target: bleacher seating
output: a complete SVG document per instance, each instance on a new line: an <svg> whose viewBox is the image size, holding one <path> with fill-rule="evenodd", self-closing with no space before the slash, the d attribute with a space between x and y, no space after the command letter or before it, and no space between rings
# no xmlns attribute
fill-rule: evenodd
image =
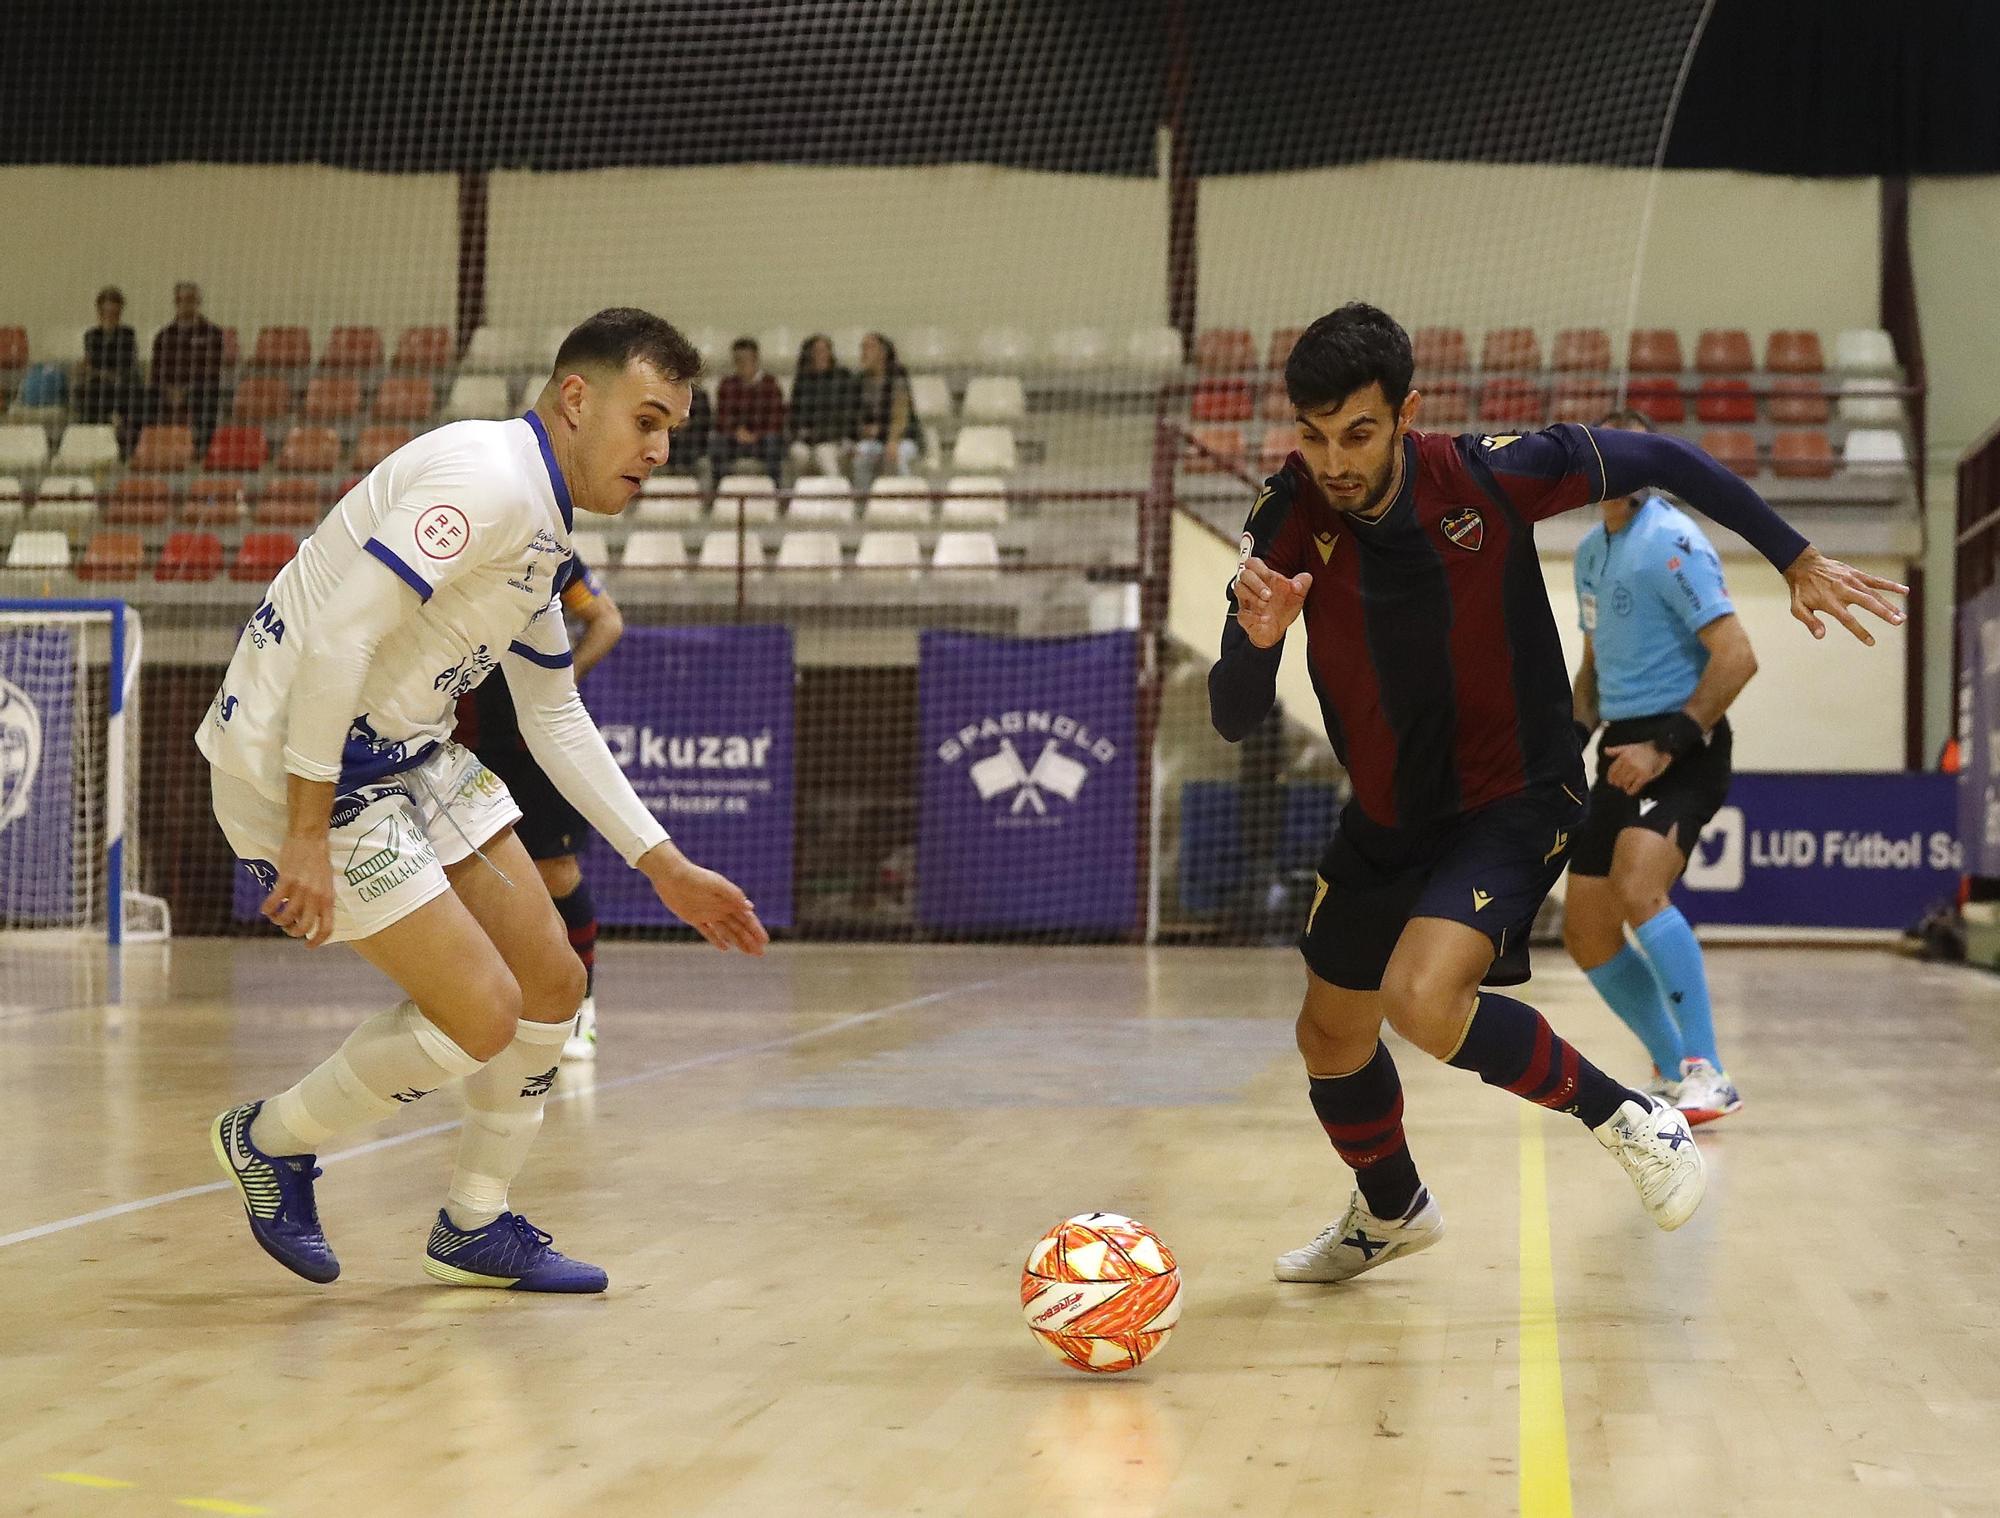
<svg viewBox="0 0 2000 1518"><path fill-rule="evenodd" d="M301 419L312 422L335 423L350 421L361 413L362 391L359 379L352 374L319 374L308 382L299 412ZM239 397L243 387L255 381L247 380L238 385Z"/></svg>
<svg viewBox="0 0 2000 1518"><path fill-rule="evenodd" d="M383 341L379 330L371 326L336 326L330 331L326 347L321 356L321 367L328 369L372 371L382 367L384 351Z"/></svg>
<svg viewBox="0 0 2000 1518"><path fill-rule="evenodd" d="M1195 367L1204 374L1235 374L1250 371L1257 367L1257 349L1255 340L1247 328L1232 327L1206 329L1198 333L1195 351Z"/></svg>
<svg viewBox="0 0 2000 1518"><path fill-rule="evenodd" d="M115 466L119 458L116 430L107 424L72 424L63 432L60 444L49 465L50 469L84 473L92 473Z"/></svg>
<svg viewBox="0 0 2000 1518"><path fill-rule="evenodd" d="M1169 373L1180 369L1184 362L1184 348L1181 336L1177 329L1164 325L1136 329L1128 338L1124 350L1127 363L1141 373L1156 374Z"/></svg>
<svg viewBox="0 0 2000 1518"><path fill-rule="evenodd" d="M621 567L628 569L684 568L688 562L685 544L679 532L643 527L632 532L626 539Z"/></svg>
<svg viewBox="0 0 2000 1518"><path fill-rule="evenodd" d="M1611 345L1608 333L1599 328L1570 328L1558 332L1552 347L1550 368L1559 372L1605 373L1612 369Z"/></svg>
<svg viewBox="0 0 2000 1518"><path fill-rule="evenodd" d="M1847 433L1842 455L1848 467L1879 472L1908 467L1907 451L1902 435L1892 429L1858 428Z"/></svg>
<svg viewBox="0 0 2000 1518"><path fill-rule="evenodd" d="M1774 435L1772 447L1772 466L1774 474L1783 478L1828 478L1838 471L1839 463L1824 432L1817 430L1781 431Z"/></svg>
<svg viewBox="0 0 2000 1518"><path fill-rule="evenodd" d="M40 471L46 467L49 457L47 433L43 427L36 425L0 424L0 470L15 471Z"/></svg>
<svg viewBox="0 0 2000 1518"><path fill-rule="evenodd" d="M128 530L103 530L94 534L74 569L79 580L102 582L132 581L139 577L144 565L144 544L140 533Z"/></svg>
<svg viewBox="0 0 2000 1518"><path fill-rule="evenodd" d="M856 551L855 566L859 569L882 570L904 570L913 574L920 570L922 561L920 541L915 533L904 531L870 531L863 534Z"/></svg>
<svg viewBox="0 0 2000 1518"><path fill-rule="evenodd" d="M269 482L257 496L252 511L252 519L259 527L312 527L324 513L328 505L326 488L319 481L307 479L280 479Z"/></svg>
<svg viewBox="0 0 2000 1518"><path fill-rule="evenodd" d="M935 570L974 574L997 574L1001 562L997 542L992 533L976 531L947 531L939 533L932 555L932 566Z"/></svg>
<svg viewBox="0 0 2000 1518"><path fill-rule="evenodd" d="M775 523L778 513L778 503L775 484L768 475L760 473L734 473L723 476L716 485L715 514L718 522L734 522L740 513L742 520L757 525Z"/></svg>
<svg viewBox="0 0 2000 1518"><path fill-rule="evenodd" d="M974 351L979 362L996 370L1019 370L1026 366L1033 354L1033 342L1024 330L1009 325L982 330L975 342Z"/></svg>
<svg viewBox="0 0 2000 1518"><path fill-rule="evenodd" d="M11 570L66 570L70 562L70 546L67 536L60 531L25 530L15 533L4 566Z"/></svg>
<svg viewBox="0 0 2000 1518"><path fill-rule="evenodd" d="M311 361L311 335L303 325L265 326L260 330L249 365L253 369L298 370L308 367Z"/></svg>
<svg viewBox="0 0 2000 1518"><path fill-rule="evenodd" d="M962 416L969 422L1017 422L1025 419L1028 413L1028 403L1025 388L1020 378L1014 375L979 375L968 382L960 408Z"/></svg>
<svg viewBox="0 0 2000 1518"><path fill-rule="evenodd" d="M297 554L299 539L290 533L277 531L255 531L244 534L229 568L229 579L266 584Z"/></svg>
<svg viewBox="0 0 2000 1518"><path fill-rule="evenodd" d="M943 376L929 373L921 373L910 376L911 403L918 417L922 420L934 423L951 421L955 409L949 384Z"/></svg>
<svg viewBox="0 0 2000 1518"><path fill-rule="evenodd" d="M755 532L740 534L732 530L712 530L703 536L696 562L701 569L736 569L740 566L756 570L763 566L765 552L762 538ZM741 557L739 562L739 540L741 544Z"/></svg>
<svg viewBox="0 0 2000 1518"><path fill-rule="evenodd" d="M202 476L190 483L180 516L181 524L191 527L231 527L243 519L247 497L244 481L240 478L225 476Z"/></svg>
<svg viewBox="0 0 2000 1518"><path fill-rule="evenodd" d="M1015 434L1012 428L1002 425L974 425L962 427L952 442L951 466L954 471L1004 474L1014 472L1018 461Z"/></svg>
<svg viewBox="0 0 2000 1518"><path fill-rule="evenodd" d="M154 579L163 582L198 582L212 580L220 575L223 567L224 551L221 538L212 532L181 528L168 534L154 568Z"/></svg>
<svg viewBox="0 0 2000 1518"><path fill-rule="evenodd" d="M863 522L879 526L928 526L933 514L931 487L925 479L908 476L879 477L874 483L863 510Z"/></svg>
<svg viewBox="0 0 2000 1518"><path fill-rule="evenodd" d="M108 525L119 527L164 526L172 514L173 496L171 485L165 479L149 476L128 475L113 486L103 508L102 519Z"/></svg>
<svg viewBox="0 0 2000 1518"><path fill-rule="evenodd" d="M1539 371L1542 367L1540 344L1533 330L1526 327L1502 327L1487 330L1482 347L1481 368L1486 373Z"/></svg>
<svg viewBox="0 0 2000 1518"><path fill-rule="evenodd" d="M775 566L780 569L798 570L838 571L842 563L840 540L836 533L823 530L786 531L779 544Z"/></svg>
<svg viewBox="0 0 2000 1518"><path fill-rule="evenodd" d="M1835 367L1845 376L1881 376L1900 379L1901 368L1896 358L1893 343L1888 333L1879 329L1848 329L1838 333L1835 339Z"/></svg>
<svg viewBox="0 0 2000 1518"><path fill-rule="evenodd" d="M284 439L275 467L283 473L325 473L338 469L341 453L340 436L331 426L300 424L292 427Z"/></svg>
<svg viewBox="0 0 2000 1518"><path fill-rule="evenodd" d="M192 431L186 425L147 425L140 433L129 461L131 469L144 472L165 473L185 471L193 466L194 451ZM0 450L0 466L5 466L4 450ZM0 435L7 430L0 427Z"/></svg>
<svg viewBox="0 0 2000 1518"><path fill-rule="evenodd" d="M261 426L233 424L216 428L203 460L204 469L220 472L254 472L262 469L268 460L269 448L266 434Z"/></svg>
<svg viewBox="0 0 2000 1518"><path fill-rule="evenodd" d="M1627 367L1633 374L1680 374L1685 368L1679 335L1671 329L1633 329L1628 342Z"/></svg>
<svg viewBox="0 0 2000 1518"><path fill-rule="evenodd" d="M1713 425L1751 423L1757 419L1757 406L1749 381L1740 379L1706 379L1701 382L1696 399L1696 416L1699 421Z"/></svg>
<svg viewBox="0 0 2000 1518"><path fill-rule="evenodd" d="M1695 353L1695 369L1702 374L1723 375L1748 374L1755 366L1752 347L1747 333L1741 329L1706 329L1698 336Z"/></svg>
<svg viewBox="0 0 2000 1518"><path fill-rule="evenodd" d="M1743 477L1753 477L1761 471L1756 435L1746 429L1710 429L1702 434L1699 445L1719 462Z"/></svg>
<svg viewBox="0 0 2000 1518"><path fill-rule="evenodd" d="M996 526L1005 523L1008 513L1005 480L992 476L957 476L947 481L940 511L940 522L951 527Z"/></svg>
<svg viewBox="0 0 2000 1518"><path fill-rule="evenodd" d="M1824 426L1829 419L1830 405L1821 380L1792 375L1774 379L1764 410L1771 422L1789 425Z"/></svg>
<svg viewBox="0 0 2000 1518"><path fill-rule="evenodd" d="M1767 338L1764 365L1765 371L1781 374L1820 374L1826 369L1819 334L1809 330L1780 330L1770 331Z"/></svg>
<svg viewBox="0 0 2000 1518"><path fill-rule="evenodd" d="M1421 376L1459 373L1471 368L1466 334L1458 327L1419 327L1412 335L1412 341L1416 372Z"/></svg>
<svg viewBox="0 0 2000 1518"><path fill-rule="evenodd" d="M787 515L787 521L844 524L854 520L855 506L851 484L844 478L805 476L796 481Z"/></svg>
<svg viewBox="0 0 2000 1518"><path fill-rule="evenodd" d="M480 374L507 374L521 367L523 344L521 336L515 329L487 326L481 326L473 331L462 361L463 370Z"/></svg>
<svg viewBox="0 0 2000 1518"><path fill-rule="evenodd" d="M432 416L436 403L435 392L429 379L421 376L403 375L384 378L376 393L369 413L375 422L406 424L427 422Z"/></svg>
<svg viewBox="0 0 2000 1518"><path fill-rule="evenodd" d="M442 421L449 422L468 419L504 419L511 414L507 382L504 377L467 373L456 378L442 411Z"/></svg>
<svg viewBox="0 0 2000 1518"><path fill-rule="evenodd" d="M451 330L440 324L405 327L399 336L391 365L396 370L429 373L449 368L453 362L453 340Z"/></svg>
<svg viewBox="0 0 2000 1518"><path fill-rule="evenodd" d="M1072 327L1053 333L1048 346L1048 358L1057 367L1068 370L1083 371L1102 368L1107 365L1111 351L1108 337L1101 329L1093 327Z"/></svg>

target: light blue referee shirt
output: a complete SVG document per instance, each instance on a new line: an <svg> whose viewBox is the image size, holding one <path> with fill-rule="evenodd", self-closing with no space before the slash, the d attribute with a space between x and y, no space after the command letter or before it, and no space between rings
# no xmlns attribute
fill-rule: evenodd
<svg viewBox="0 0 2000 1518"><path fill-rule="evenodd" d="M1718 555L1693 519L1660 496L1643 496L1623 530L1611 535L1601 521L1586 535L1575 554L1574 569L1581 627L1593 640L1601 714L1606 721L1659 714L1682 708L1695 689L1710 656L1696 634L1711 622L1732 612Z"/></svg>

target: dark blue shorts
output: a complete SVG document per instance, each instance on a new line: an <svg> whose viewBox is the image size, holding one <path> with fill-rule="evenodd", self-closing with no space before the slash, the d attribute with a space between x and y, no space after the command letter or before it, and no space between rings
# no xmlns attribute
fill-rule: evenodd
<svg viewBox="0 0 2000 1518"><path fill-rule="evenodd" d="M1529 978L1527 938L1537 911L1561 873L1586 816L1585 793L1580 785L1539 785L1465 815L1420 828L1388 829L1373 823L1352 806L1345 808L1318 869L1318 886L1299 948L1312 972L1335 986L1362 991L1379 989L1386 966L1406 925L1414 917L1436 917L1464 923L1490 937L1497 956L1485 979L1488 985L1516 985Z"/></svg>

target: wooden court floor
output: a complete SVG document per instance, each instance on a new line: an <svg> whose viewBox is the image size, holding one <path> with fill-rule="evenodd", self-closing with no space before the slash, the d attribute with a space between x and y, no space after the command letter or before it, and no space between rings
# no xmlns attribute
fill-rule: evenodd
<svg viewBox="0 0 2000 1518"><path fill-rule="evenodd" d="M418 1265L452 1152L447 1094L330 1157L320 1205L346 1274L326 1289L288 1276L253 1247L209 1157L204 1125L218 1108L285 1084L388 996L352 955L191 941L129 955L121 1006L108 1006L95 956L0 949L0 1514L131 1518L193 1511L269 1515L1225 1515L2000 1515L2000 981L1863 951L1723 949L1711 956L1726 1052L1749 1106L1702 1139L1712 1175L1705 1209L1677 1235L1654 1232L1621 1174L1581 1129L1402 1050L1413 1149L1449 1223L1441 1246L1341 1289L1276 1285L1268 1263L1339 1212L1349 1184L1311 1117L1289 1035L1299 970L1289 951L783 947L758 964L688 948L611 944L600 971L604 1055L594 1070L565 1069L517 1205L613 1278L605 1298L539 1299L434 1286ZM1020 1259L1049 1223L1093 1207L1128 1212L1158 1229L1184 1262L1186 1316L1164 1353L1132 1376L1094 1380L1063 1369L1031 1343L1016 1309ZM1531 993L1589 1054L1635 1078L1643 1055L1555 953Z"/></svg>

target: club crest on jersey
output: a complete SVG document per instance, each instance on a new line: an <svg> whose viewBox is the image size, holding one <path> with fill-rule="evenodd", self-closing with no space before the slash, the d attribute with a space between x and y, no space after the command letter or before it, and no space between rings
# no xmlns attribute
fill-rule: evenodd
<svg viewBox="0 0 2000 1518"><path fill-rule="evenodd" d="M1466 508L1442 518L1440 527L1448 539L1461 548L1474 552L1479 551L1483 544L1484 528L1483 517L1475 508Z"/></svg>

